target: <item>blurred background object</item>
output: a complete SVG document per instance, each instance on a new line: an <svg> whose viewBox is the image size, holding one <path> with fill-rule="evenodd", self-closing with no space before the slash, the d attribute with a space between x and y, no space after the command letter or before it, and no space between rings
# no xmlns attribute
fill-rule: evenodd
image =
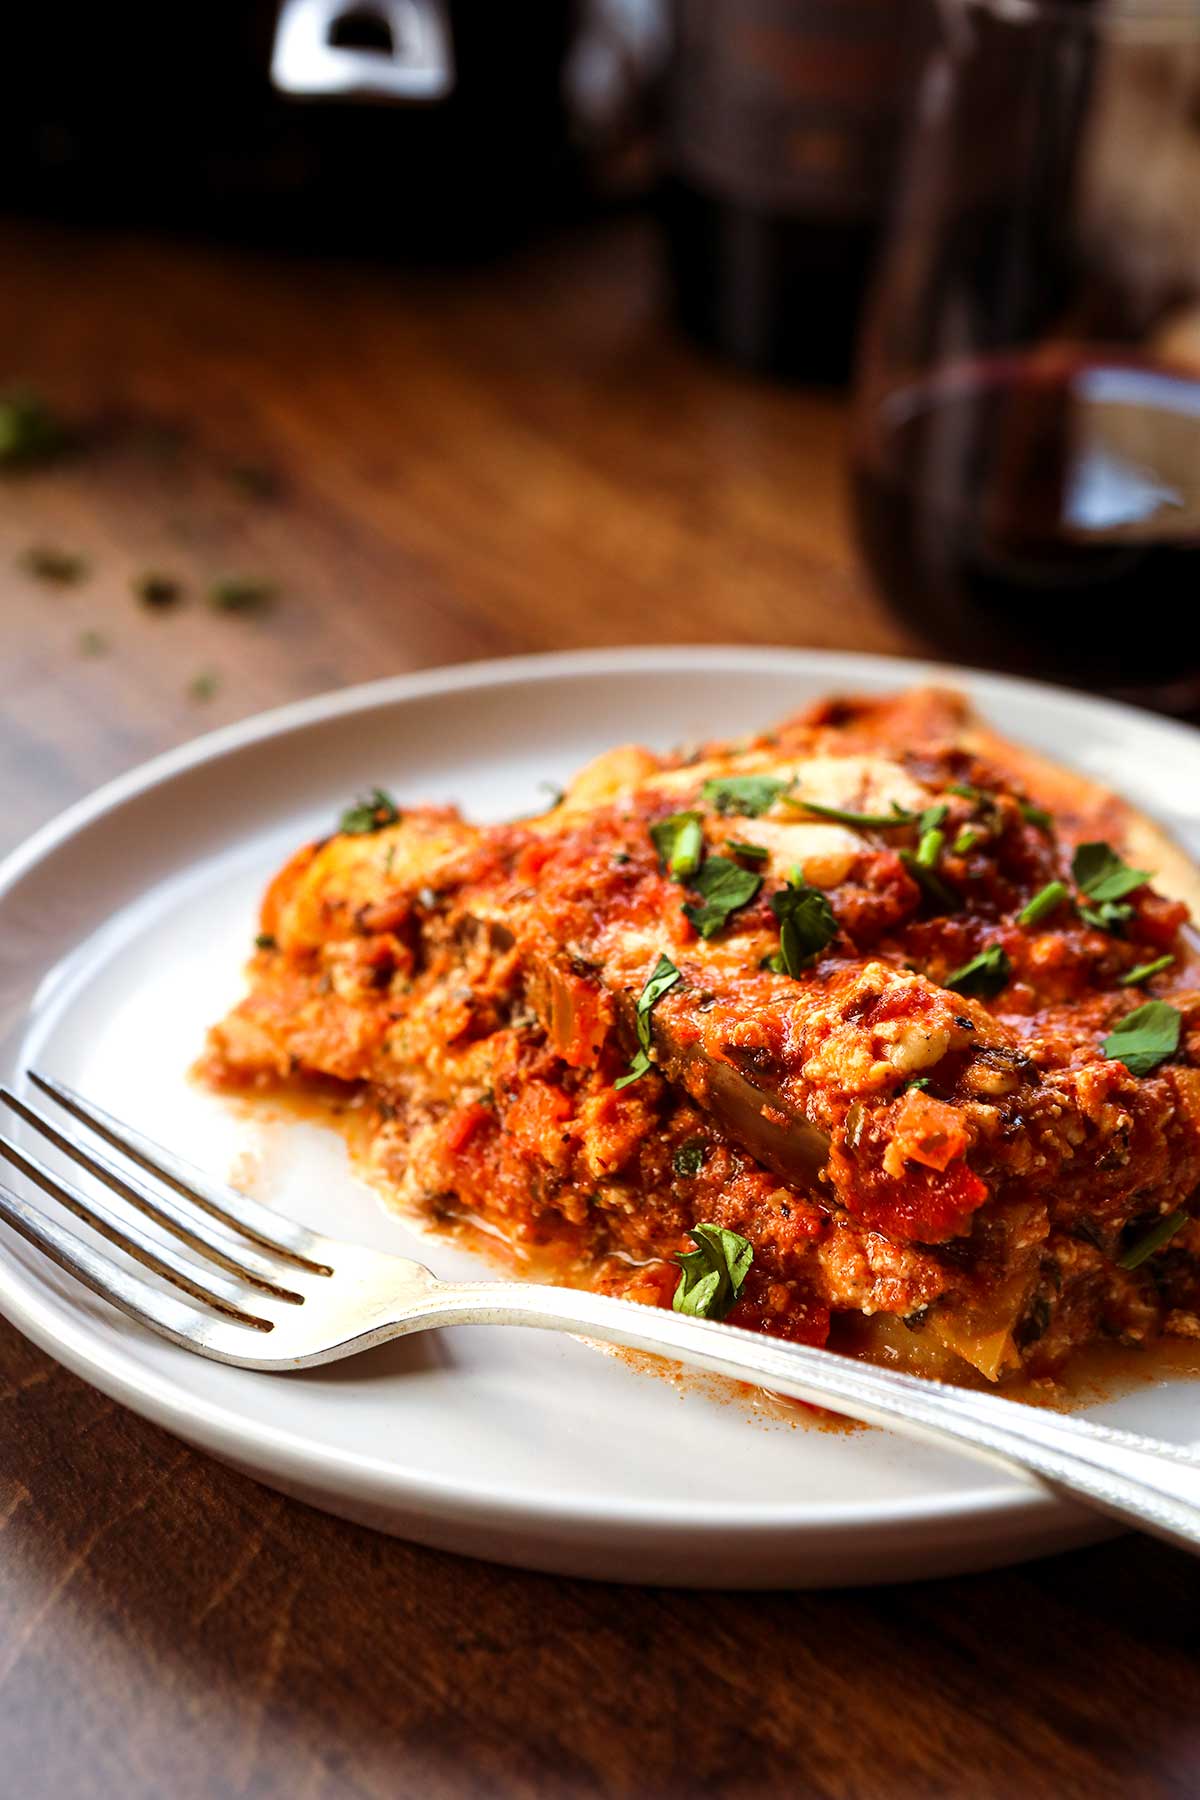
<svg viewBox="0 0 1200 1800"><path fill-rule="evenodd" d="M892 603L941 650L966 660L1106 686L1188 711L1200 703L1200 641L1192 619L1200 567L1200 10L1192 0L1116 0L1104 5L1035 0L940 0L941 32L916 89L911 142L863 346L853 450L855 514L866 562Z"/></svg>
<svg viewBox="0 0 1200 1800"><path fill-rule="evenodd" d="M312 248L351 247L397 256L469 256L495 250L570 204L576 173L570 150L561 76L576 12L571 0L522 0L518 23L511 8L468 0L216 0L163 7L135 0L123 6L25 6L9 9L5 22L6 66L28 76L10 83L0 134L0 205L92 222L158 225Z"/></svg>
<svg viewBox="0 0 1200 1800"><path fill-rule="evenodd" d="M664 213L680 318L696 336L757 371L821 381L843 380L849 370L861 299L889 191L903 93L906 58L924 20L924 7L911 0L672 0L673 45L665 96Z"/></svg>

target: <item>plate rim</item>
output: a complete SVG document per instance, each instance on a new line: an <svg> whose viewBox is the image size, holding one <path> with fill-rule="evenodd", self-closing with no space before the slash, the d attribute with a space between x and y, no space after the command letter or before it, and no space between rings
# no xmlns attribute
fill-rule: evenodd
<svg viewBox="0 0 1200 1800"><path fill-rule="evenodd" d="M1025 1493L1010 1475L995 1487L958 1495L869 1498L803 1507L792 1501L696 1501L683 1494L668 1500L560 1495L547 1499L494 1482L411 1472L292 1430L251 1423L235 1407L193 1394L170 1377L140 1363L84 1313L72 1309L67 1335L18 1262L0 1261L0 1312L53 1359L134 1411L221 1458L254 1462L269 1456L293 1480L355 1484L362 1496L491 1519L564 1526L629 1526L646 1535L729 1532L857 1532L867 1527L898 1537L952 1523L980 1526L1001 1518L1009 1531L1060 1521L1076 1509L1031 1481ZM1093 717L1098 708L1138 727L1178 738L1196 752L1194 729L1125 703L1072 692L1054 684L924 659L797 646L683 644L609 647L487 659L398 674L289 702L199 735L107 781L38 828L0 860L0 909L12 889L38 864L82 831L136 798L193 770L266 740L358 713L466 690L575 677L614 677L626 672L779 672L784 662L850 686L858 678L966 684L983 700L1044 694L1057 705Z"/></svg>

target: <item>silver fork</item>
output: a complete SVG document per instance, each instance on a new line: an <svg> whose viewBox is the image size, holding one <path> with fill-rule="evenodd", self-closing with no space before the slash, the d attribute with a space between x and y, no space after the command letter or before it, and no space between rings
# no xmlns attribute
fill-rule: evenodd
<svg viewBox="0 0 1200 1800"><path fill-rule="evenodd" d="M166 1242L18 1145L0 1137L0 1156L124 1254L168 1285L160 1287L0 1183L0 1218L55 1262L139 1323L201 1356L262 1372L295 1371L352 1355L406 1334L448 1325L509 1324L563 1331L651 1352L974 1455L1192 1551L1200 1549L1200 1454L1195 1450L851 1360L827 1351L784 1342L717 1323L579 1290L512 1282L443 1283L421 1264L314 1232L212 1178L62 1085L31 1072L28 1079L89 1134L82 1142L4 1087L0 1098L23 1122L175 1240Z"/></svg>

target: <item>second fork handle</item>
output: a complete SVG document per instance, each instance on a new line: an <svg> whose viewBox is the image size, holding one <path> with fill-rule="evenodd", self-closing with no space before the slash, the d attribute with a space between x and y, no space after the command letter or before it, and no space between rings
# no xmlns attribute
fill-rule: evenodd
<svg viewBox="0 0 1200 1800"><path fill-rule="evenodd" d="M1015 1473L1194 1553L1200 1550L1200 1456L1191 1449L971 1390L870 1365L830 1351L786 1342L726 1325L581 1290L522 1283L438 1284L430 1293L423 1324L512 1324L566 1332L620 1344L761 1387L968 1454Z"/></svg>

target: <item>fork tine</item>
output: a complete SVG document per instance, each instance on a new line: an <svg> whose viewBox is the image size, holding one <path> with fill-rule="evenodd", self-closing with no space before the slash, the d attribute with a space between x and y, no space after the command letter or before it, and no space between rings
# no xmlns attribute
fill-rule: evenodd
<svg viewBox="0 0 1200 1800"><path fill-rule="evenodd" d="M83 1098L75 1089L30 1070L29 1078L36 1087L147 1172L169 1183L176 1191L229 1228L316 1273L328 1275L333 1271L323 1259L326 1241L296 1222L274 1212L236 1190L215 1180L163 1146Z"/></svg>
<svg viewBox="0 0 1200 1800"><path fill-rule="evenodd" d="M169 1191L158 1191L98 1149L91 1149L65 1136L41 1114L0 1085L0 1101L73 1161L85 1168L204 1257L245 1280L285 1300L300 1302L304 1296L283 1285L280 1268L247 1242L239 1241L208 1215L184 1204ZM14 1149L0 1136L0 1154L12 1160Z"/></svg>
<svg viewBox="0 0 1200 1800"><path fill-rule="evenodd" d="M271 1329L271 1322L257 1317L246 1308L249 1296L244 1288L196 1264L172 1248L151 1238L133 1221L119 1218L97 1197L87 1195L73 1183L0 1137L0 1154L49 1195L136 1260L196 1299L259 1329Z"/></svg>
<svg viewBox="0 0 1200 1800"><path fill-rule="evenodd" d="M77 1236L0 1184L0 1218L67 1272L134 1319L187 1348L219 1352L232 1360L255 1342L245 1327L219 1315L207 1314L160 1291L131 1272L118 1267Z"/></svg>

